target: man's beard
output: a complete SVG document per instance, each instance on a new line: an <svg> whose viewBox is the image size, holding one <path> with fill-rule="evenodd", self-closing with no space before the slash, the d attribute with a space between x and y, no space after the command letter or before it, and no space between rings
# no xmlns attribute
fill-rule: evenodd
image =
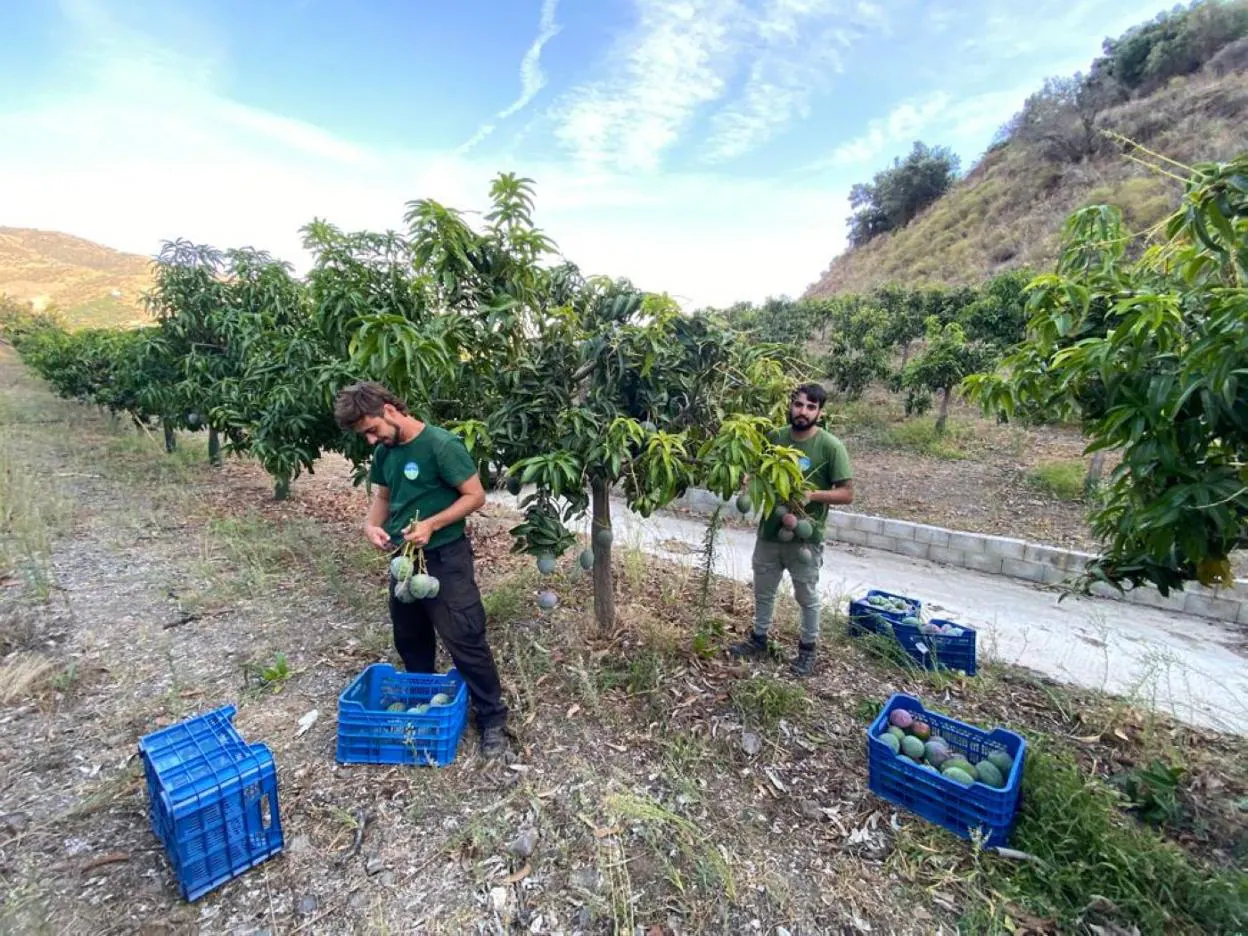
<svg viewBox="0 0 1248 936"><path fill-rule="evenodd" d="M392 429L391 437L382 439L382 443L387 447L393 448L399 444L399 427L395 424L387 422L387 425L390 425Z"/></svg>
<svg viewBox="0 0 1248 936"><path fill-rule="evenodd" d="M804 430L809 428L815 423L806 417L790 413L788 419L790 426L799 430Z"/></svg>

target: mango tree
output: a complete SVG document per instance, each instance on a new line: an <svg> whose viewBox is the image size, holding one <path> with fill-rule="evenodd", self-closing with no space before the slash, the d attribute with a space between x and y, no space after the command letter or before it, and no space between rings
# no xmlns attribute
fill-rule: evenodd
<svg viewBox="0 0 1248 936"><path fill-rule="evenodd" d="M905 405L907 413L925 411L930 404L930 394L940 392L941 402L935 427L938 434L943 433L946 426L951 396L963 379L989 365L993 357L992 349L978 342L968 341L961 325L955 321L942 324L938 316L930 316L926 321L927 333L924 349L901 371L900 384L907 394Z"/></svg>
<svg viewBox="0 0 1248 936"><path fill-rule="evenodd" d="M254 249L228 250L226 302L214 319L215 327L226 337L229 361L217 393L218 404L211 415L227 438L227 451L254 456L273 479L275 499L288 497L291 483L304 470L311 472L322 451L339 447L341 435L332 418L332 411L321 391L326 369L334 366L330 350L309 310L306 285L293 277L290 266Z"/></svg>
<svg viewBox="0 0 1248 936"><path fill-rule="evenodd" d="M141 403L148 412L158 415L165 430L167 448L172 448L175 429L195 430L209 428L208 456L211 464L220 464L220 419L211 415L221 400L222 381L231 374L229 340L223 315L229 301L223 252L207 245L196 245L182 239L164 244L153 265L155 286L144 298L149 313L158 324L159 332L152 336L146 350L145 367L164 374L164 379L152 380L141 392Z"/></svg>
<svg viewBox="0 0 1248 936"><path fill-rule="evenodd" d="M1093 533L1102 544L1099 557L1089 563L1079 583L1086 591L1093 582L1152 584L1164 595L1194 579L1206 585L1231 583L1230 553L1248 543L1248 287L1248 155L1226 163L1202 164L1188 170L1182 205L1164 224L1164 239L1150 245L1136 261L1126 257L1131 238L1117 208L1097 204L1073 213L1065 227L1063 248L1053 273L1038 277L1030 288L1028 337L995 373L968 379L968 392L987 409L1008 417L1025 407L1078 420L1089 441L1087 452L1120 448L1123 458L1110 476L1103 499L1089 514Z"/></svg>
<svg viewBox="0 0 1248 936"><path fill-rule="evenodd" d="M516 549L535 556L543 572L576 542L567 525L590 513L591 554L582 553L577 561L594 569L595 620L602 631L614 626L611 497L616 488L628 508L646 518L697 484L727 500L741 492L748 475L753 502L766 512L795 496L804 484L795 451L773 448L764 437L782 412L791 382L775 347L743 344L723 320L708 315L685 316L668 297L641 292L626 281L592 278L580 284L574 271L562 270L564 288L572 281L567 303L556 305L500 384L499 406L485 418L482 439L508 468L514 484L535 486L520 502L526 519L512 530Z"/></svg>

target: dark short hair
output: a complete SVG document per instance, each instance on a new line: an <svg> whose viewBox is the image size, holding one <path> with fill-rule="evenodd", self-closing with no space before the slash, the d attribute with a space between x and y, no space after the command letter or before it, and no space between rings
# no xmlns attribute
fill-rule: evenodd
<svg viewBox="0 0 1248 936"><path fill-rule="evenodd" d="M790 399L794 401L799 394L803 394L811 401L821 408L825 404L827 397L827 392L821 384L817 383L807 383L798 386L793 390Z"/></svg>
<svg viewBox="0 0 1248 936"><path fill-rule="evenodd" d="M352 430L357 423L364 418L381 416L385 405L389 404L402 413L408 413L406 405L387 388L379 383L364 381L350 385L339 392L334 405L334 415L337 425L344 430Z"/></svg>

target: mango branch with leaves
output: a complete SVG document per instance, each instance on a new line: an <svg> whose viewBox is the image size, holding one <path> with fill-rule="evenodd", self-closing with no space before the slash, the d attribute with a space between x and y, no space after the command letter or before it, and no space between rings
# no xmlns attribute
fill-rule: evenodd
<svg viewBox="0 0 1248 936"><path fill-rule="evenodd" d="M1164 167L1166 175L1182 169L1185 189L1181 205L1153 234L1137 260L1127 256L1134 237L1115 207L1099 205L1078 210L1066 223L1063 248L1053 273L1037 277L1028 288L1028 338L991 374L975 375L963 382L968 394L986 409L1008 419L1025 412L1077 419L1089 441L1086 451L1119 450L1122 456L1090 518L1093 534L1103 546L1078 583L1086 591L1093 582L1156 586L1163 595L1193 580L1206 585L1232 584L1230 552L1248 547L1248 154L1229 162Z"/></svg>

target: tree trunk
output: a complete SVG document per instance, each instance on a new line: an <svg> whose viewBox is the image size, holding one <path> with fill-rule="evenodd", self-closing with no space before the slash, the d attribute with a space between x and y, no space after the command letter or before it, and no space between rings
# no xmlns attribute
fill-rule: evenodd
<svg viewBox="0 0 1248 936"><path fill-rule="evenodd" d="M591 526L592 546L594 554L593 581L595 619L600 634L606 634L614 630L615 618L612 555L612 542L601 542L598 535L601 530L611 531L610 504L610 485L606 479L594 479L591 484L592 506L592 522Z"/></svg>
<svg viewBox="0 0 1248 936"><path fill-rule="evenodd" d="M176 450L176 438L173 427L168 422L163 422L163 429L166 452L171 453Z"/></svg>
<svg viewBox="0 0 1248 936"><path fill-rule="evenodd" d="M904 370L907 364L910 350L910 342L905 342L902 346L902 352L901 369Z"/></svg>
<svg viewBox="0 0 1248 936"><path fill-rule="evenodd" d="M1105 450L1100 450L1094 453L1085 478L1084 487L1084 491L1085 497L1091 496L1099 482L1102 475L1105 454Z"/></svg>
<svg viewBox="0 0 1248 936"><path fill-rule="evenodd" d="M220 442L217 430L210 428L208 442L208 457L210 465L219 466L221 463L220 450Z"/></svg>
<svg viewBox="0 0 1248 936"><path fill-rule="evenodd" d="M283 501L289 498L291 485L291 480L288 478L280 478L275 480L274 495L274 499L278 501Z"/></svg>
<svg viewBox="0 0 1248 936"><path fill-rule="evenodd" d="M940 435L944 433L948 415L951 393L951 388L946 387L942 389L942 395L941 404L938 417L935 426L936 433Z"/></svg>

